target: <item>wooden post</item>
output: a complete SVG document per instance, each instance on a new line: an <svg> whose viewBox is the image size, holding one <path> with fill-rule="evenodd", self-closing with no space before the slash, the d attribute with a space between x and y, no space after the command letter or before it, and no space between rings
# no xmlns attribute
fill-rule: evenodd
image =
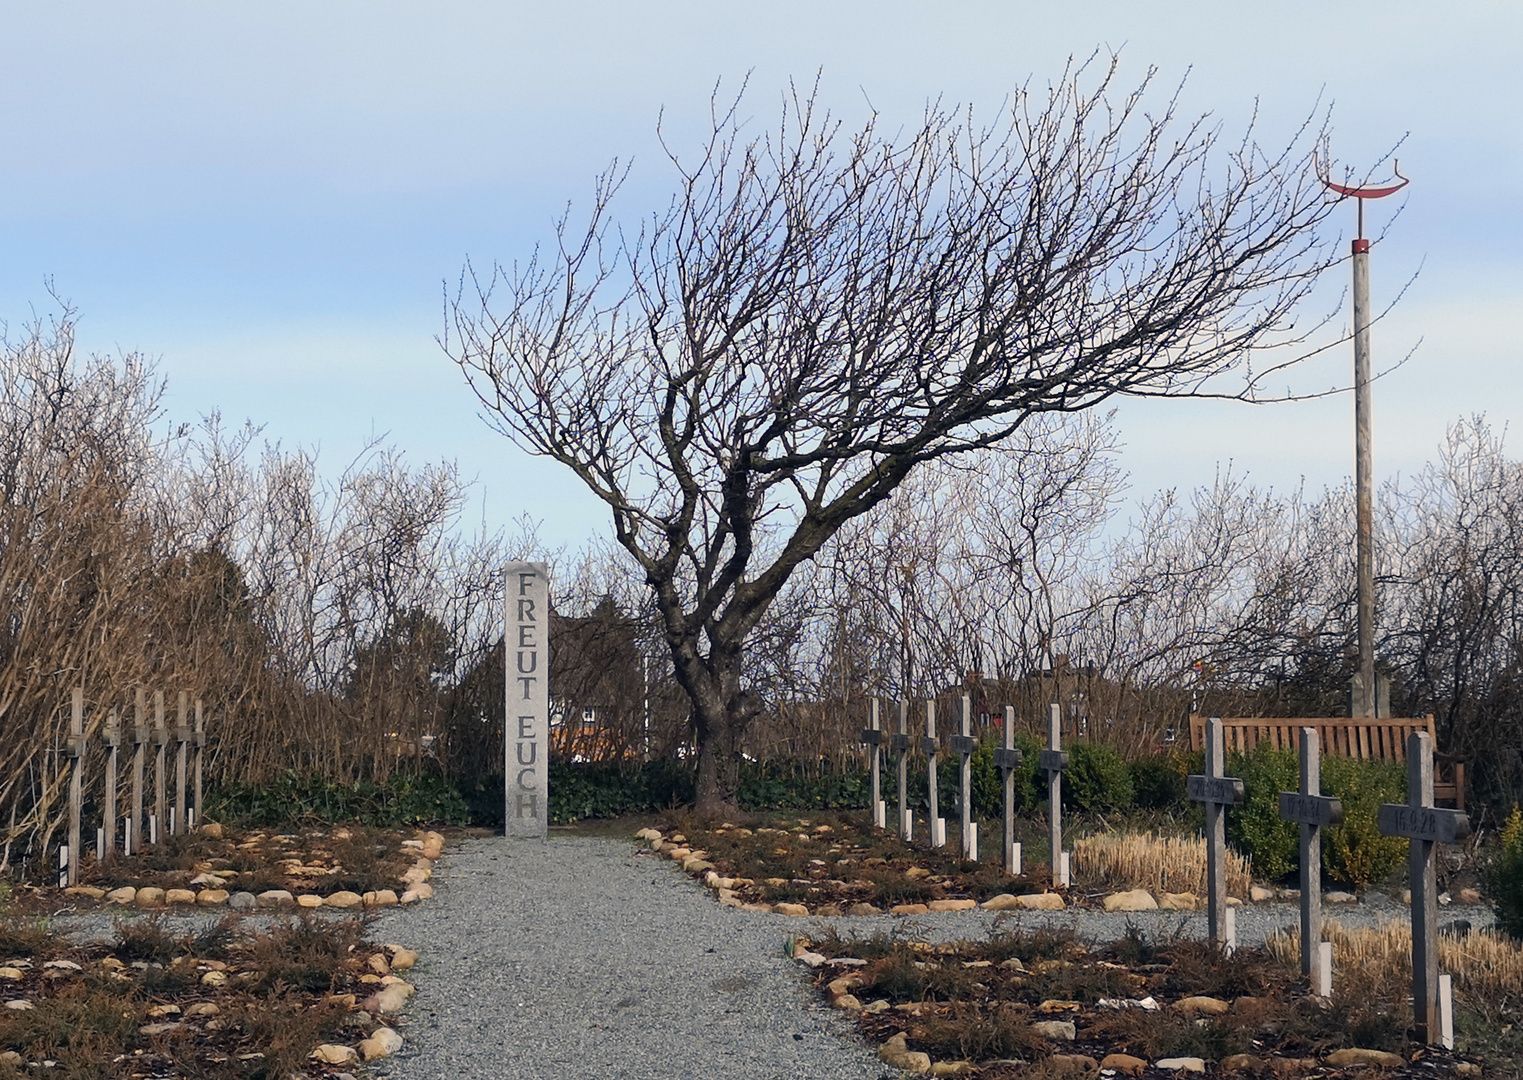
<svg viewBox="0 0 1523 1080"><path fill-rule="evenodd" d="M176 756L175 808L171 826L171 835L179 835L186 832L186 798L188 774L188 746L193 736L189 713L187 691L178 692L177 707L177 725L175 730Z"/></svg>
<svg viewBox="0 0 1523 1080"><path fill-rule="evenodd" d="M1007 705L1004 714L1003 745L994 752L995 765L1003 772L1003 840L1005 869L1007 874L1014 876L1021 874L1021 858L1020 845L1015 840L1015 823L1014 772L1023 762L1023 753L1013 747L1013 729L1015 721L1015 708Z"/></svg>
<svg viewBox="0 0 1523 1080"><path fill-rule="evenodd" d="M155 767L154 814L151 823L149 840L157 844L160 831L166 827L167 789L166 762L167 732L165 721L164 691L154 691L154 726L152 734L155 751Z"/></svg>
<svg viewBox="0 0 1523 1080"><path fill-rule="evenodd" d="M908 806L907 792L909 740L908 729L909 701L902 698L899 703L898 730L892 737L891 744L897 755L898 777L898 818L901 837L907 842L911 840L913 835L913 821Z"/></svg>
<svg viewBox="0 0 1523 1080"><path fill-rule="evenodd" d="M202 704L200 699L195 700L195 726L193 736L194 753L193 776L194 817L188 824L194 825L202 821L204 816L203 805L203 757L206 738Z"/></svg>
<svg viewBox="0 0 1523 1080"><path fill-rule="evenodd" d="M1409 838L1409 872L1412 895L1411 912L1413 979L1413 1008L1417 1040L1425 1044L1438 1041L1440 1032L1437 950L1437 892L1434 843L1454 843L1470 833L1468 817L1461 811L1436 808L1433 804L1432 739L1424 730L1411 733L1407 741L1408 803L1380 805L1376 820L1381 834Z"/></svg>
<svg viewBox="0 0 1523 1080"><path fill-rule="evenodd" d="M1193 801L1204 802L1206 809L1206 824L1209 940L1216 947L1225 949L1229 943L1225 915L1227 895L1225 877L1226 848L1224 806L1241 804L1245 791L1241 779L1225 776L1223 731L1220 719L1212 717L1206 723L1205 774L1190 774L1187 778L1187 795Z"/></svg>
<svg viewBox="0 0 1523 1080"><path fill-rule="evenodd" d="M1061 776L1068 763L1068 752L1062 751L1061 706L1057 703L1051 703L1049 711L1049 735L1048 748L1040 753L1039 766L1048 773L1049 803L1049 835L1051 855L1051 875L1053 887L1062 887L1068 884L1067 877L1064 873L1061 820Z"/></svg>
<svg viewBox="0 0 1523 1080"><path fill-rule="evenodd" d="M930 842L932 847L942 847L945 843L944 822L939 816L938 789L938 768L939 746L936 733L935 700L928 700L926 704L926 733L923 739L922 748L928 760L928 791Z"/></svg>
<svg viewBox="0 0 1523 1080"><path fill-rule="evenodd" d="M881 755L882 733L878 699L874 696L870 703L870 726L861 733L862 743L868 747L870 771L870 804L874 826L880 828L886 828L885 810L881 797Z"/></svg>
<svg viewBox="0 0 1523 1080"><path fill-rule="evenodd" d="M1301 966L1304 975L1313 982L1315 992L1320 996L1330 996L1331 986L1324 984L1320 952L1322 925L1321 898L1321 827L1342 823L1343 811L1339 800L1320 795L1320 747L1318 734L1314 728L1302 727L1300 733L1300 791L1279 793L1279 817L1299 823L1300 845Z"/></svg>
<svg viewBox="0 0 1523 1080"><path fill-rule="evenodd" d="M144 803L145 743L148 737L146 726L146 692L140 688L136 690L133 735L134 742L132 803L129 824L130 835L124 849L127 855L136 854L145 842L144 825Z"/></svg>
<svg viewBox="0 0 1523 1080"><path fill-rule="evenodd" d="M961 699L961 710L958 733L949 739L950 748L959 755L959 795L960 833L963 858L974 861L978 859L976 833L971 814L971 757L976 747L976 741L971 734L971 698L964 694Z"/></svg>
<svg viewBox="0 0 1523 1080"><path fill-rule="evenodd" d="M83 761L85 744L83 722L84 692L82 687L75 687L72 693L70 728L66 752L71 761L71 771L69 789L69 813L67 885L72 886L78 884L78 868L81 861L81 832Z"/></svg>
<svg viewBox="0 0 1523 1080"><path fill-rule="evenodd" d="M118 784L120 725L118 712L113 708L103 732L103 740L107 753L102 814L102 836L103 858L110 860L115 852L118 810Z"/></svg>

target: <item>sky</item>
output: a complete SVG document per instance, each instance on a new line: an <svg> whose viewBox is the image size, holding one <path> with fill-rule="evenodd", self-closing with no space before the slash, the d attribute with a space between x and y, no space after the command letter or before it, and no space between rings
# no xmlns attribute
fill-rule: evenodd
<svg viewBox="0 0 1523 1080"><path fill-rule="evenodd" d="M1059 80L1069 57L1119 50L1123 87L1157 67L1161 86L1184 82L1181 107L1239 133L1254 115L1265 143L1287 142L1310 113L1331 106L1333 159L1361 175L1396 146L1408 191L1369 207L1369 232L1390 226L1371 258L1375 307L1404 294L1373 334L1376 368L1407 360L1377 381L1374 398L1376 479L1421 469L1452 422L1481 412L1499 429L1523 419L1522 347L1511 326L1523 309L1523 126L1515 112L1523 96L1523 4L1479 3L992 2L544 3L109 3L0 3L0 317L13 328L50 309L47 282L78 309L81 348L150 355L167 381L166 420L179 424L219 409L227 421L255 420L269 441L320 448L322 468L335 475L375 436L397 444L415 464L449 458L478 483L473 513L495 528L528 513L548 542L574 547L606 526L600 508L559 465L527 457L481 421L461 375L439 346L447 291L466 263L513 262L548 240L565 205L586 206L594 176L616 157L634 167L615 214L629 222L666 205L674 178L655 137L658 117L677 146L696 146L715 87L751 86L747 102L764 122L790 80L819 81L822 102L849 115L872 108L893 125L913 123L931 97L992 117L1017 87ZM1352 400L1346 395L1271 407L1202 402L1126 401L1117 414L1133 496L1209 483L1221 464L1277 491L1343 483L1352 471ZM1306 372L1306 386L1346 384L1352 355L1345 346ZM1340 310L1343 280L1327 281L1318 310ZM1345 206L1331 223L1351 237L1354 208Z"/></svg>

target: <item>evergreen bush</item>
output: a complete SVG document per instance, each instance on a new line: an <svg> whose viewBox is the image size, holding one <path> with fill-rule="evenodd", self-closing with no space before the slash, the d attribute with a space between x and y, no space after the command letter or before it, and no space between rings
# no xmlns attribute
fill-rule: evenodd
<svg viewBox="0 0 1523 1080"><path fill-rule="evenodd" d="M1298 790L1299 764L1296 752L1275 748L1267 741L1261 741L1246 753L1227 754L1227 774L1243 779L1245 802L1227 813L1227 832L1229 843L1240 853L1248 857L1256 875L1267 880L1279 879L1299 867L1298 829L1295 823L1280 818L1278 814L1278 792Z"/></svg>
<svg viewBox="0 0 1523 1080"><path fill-rule="evenodd" d="M1153 810L1185 810L1189 805L1186 795L1185 777L1192 771L1198 771L1198 762L1192 763L1190 752L1176 749L1164 754L1157 754L1141 757L1129 763L1134 794L1134 805L1139 808Z"/></svg>
<svg viewBox="0 0 1523 1080"><path fill-rule="evenodd" d="M1517 940L1523 941L1523 815L1515 804L1501 831L1499 849L1485 870L1484 885L1494 907L1497 923L1505 933Z"/></svg>
<svg viewBox="0 0 1523 1080"><path fill-rule="evenodd" d="M1382 803L1398 803L1406 801L1406 776L1404 763L1323 756L1321 766L1323 794L1339 797L1344 813L1343 824L1323 830L1323 868L1334 879L1351 885L1362 886L1383 881L1394 873L1405 861L1410 847L1406 839L1381 835L1377 822L1378 806Z"/></svg>
<svg viewBox="0 0 1523 1080"><path fill-rule="evenodd" d="M1131 772L1126 761L1118 751L1106 744L1090 742L1077 742L1070 747L1069 763L1063 777L1063 805L1067 808L1083 811L1125 811L1131 808L1134 795Z"/></svg>

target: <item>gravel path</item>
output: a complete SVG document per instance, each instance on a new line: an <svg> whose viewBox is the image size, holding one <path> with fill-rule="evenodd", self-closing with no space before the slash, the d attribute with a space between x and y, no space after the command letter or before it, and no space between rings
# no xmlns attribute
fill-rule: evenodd
<svg viewBox="0 0 1523 1080"><path fill-rule="evenodd" d="M981 937L995 927L997 915L983 912L938 913L910 918L794 918L722 907L666 859L636 852L632 842L553 836L548 843L497 838L471 841L446 853L435 876L436 899L386 914L371 936L423 950L415 981L419 990L406 1017L407 1049L375 1071L399 1080L578 1077L590 1080L673 1080L724 1075L756 1080L805 1077L874 1078L886 1071L851 1033L847 1022L814 999L796 965L783 958L784 938L834 925L841 933L899 932L936 941ZM1092 941L1120 938L1129 921L1152 932L1205 936L1204 913L1148 912L1127 915L1071 910L1021 913L1021 925L1070 925ZM1299 920L1295 904L1243 905L1237 915L1238 939L1247 945ZM1360 905L1330 906L1327 915L1350 927L1407 918L1404 906L1373 893ZM1489 909L1469 908L1444 912L1482 925L1490 921Z"/></svg>

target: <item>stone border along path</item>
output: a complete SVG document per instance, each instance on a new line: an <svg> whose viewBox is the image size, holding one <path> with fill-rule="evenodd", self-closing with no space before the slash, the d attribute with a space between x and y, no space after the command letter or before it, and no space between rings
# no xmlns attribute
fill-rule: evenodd
<svg viewBox="0 0 1523 1080"><path fill-rule="evenodd" d="M807 984L807 969L783 956L786 939L834 927L844 935L897 931L932 942L984 937L994 928L1000 913L979 910L894 916L793 917L723 906L675 863L625 841L552 835L549 840L475 839L445 852L436 879L437 903L385 911L373 937L406 941L423 955L412 975L418 990L403 1021L404 1050L369 1067L375 1075L404 1080L492 1078L618 1080L709 1080L718 1074L760 1080L822 1076L879 1080L885 1067L854 1035L848 1017L828 1009ZM1009 913L1021 926L1070 926L1091 941L1119 939L1130 923L1152 933L1206 936L1206 913L1155 910L1125 913L1070 909ZM1252 945L1298 922L1294 904L1257 902L1238 908L1237 940ZM1405 906L1374 893L1367 902L1339 906L1333 917L1348 928L1408 918ZM1489 908L1456 906L1453 912L1480 926L1491 922Z"/></svg>

